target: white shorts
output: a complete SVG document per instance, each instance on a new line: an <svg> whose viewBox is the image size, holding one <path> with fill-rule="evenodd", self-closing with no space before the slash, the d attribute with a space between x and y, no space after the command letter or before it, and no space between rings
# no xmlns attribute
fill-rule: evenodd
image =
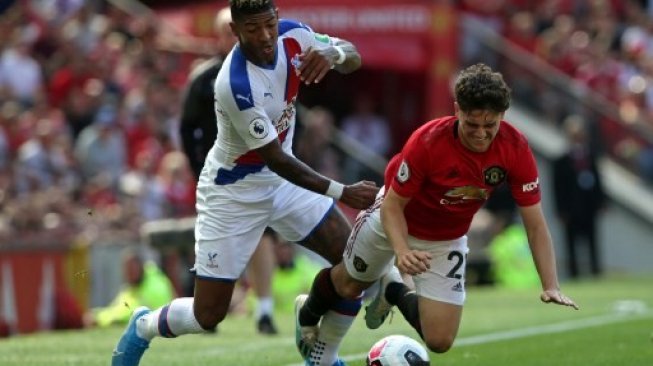
<svg viewBox="0 0 653 366"><path fill-rule="evenodd" d="M307 190L284 180L271 184L237 183L225 186L197 186L197 220L195 226L195 264L193 270L198 277L219 280L234 281L240 277L258 244L266 227L270 227L288 241L297 242L306 239L322 221L334 205L333 199Z"/></svg>
<svg viewBox="0 0 653 366"><path fill-rule="evenodd" d="M443 241L427 241L408 236L408 244L410 248L429 252L432 256L431 267L427 272L412 277L414 282L417 295L430 299L462 306L465 300L465 271L468 248L466 235L455 240ZM351 234L343 256L343 260L349 275L360 281L367 282L374 282L388 272L395 262L395 254L383 230L380 218L379 208L371 212L362 212L357 219Z"/></svg>

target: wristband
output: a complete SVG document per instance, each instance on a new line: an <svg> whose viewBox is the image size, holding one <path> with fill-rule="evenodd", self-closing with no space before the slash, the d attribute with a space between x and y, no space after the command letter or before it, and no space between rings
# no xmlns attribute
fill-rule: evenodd
<svg viewBox="0 0 653 366"><path fill-rule="evenodd" d="M331 180L325 195L333 198L337 200L339 200L342 196L344 189L344 185L340 183L333 180Z"/></svg>
<svg viewBox="0 0 653 366"><path fill-rule="evenodd" d="M344 63L346 59L346 55L344 51L341 46L334 45L333 48L337 51L339 56L338 57L334 62L336 64L340 64Z"/></svg>

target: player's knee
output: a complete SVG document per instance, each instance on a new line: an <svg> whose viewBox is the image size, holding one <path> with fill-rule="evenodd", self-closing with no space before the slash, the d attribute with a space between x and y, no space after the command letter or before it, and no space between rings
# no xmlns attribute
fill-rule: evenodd
<svg viewBox="0 0 653 366"><path fill-rule="evenodd" d="M366 288L359 283L355 282L346 282L338 288L338 294L344 298L351 299L355 299L361 296L361 295L364 290Z"/></svg>
<svg viewBox="0 0 653 366"><path fill-rule="evenodd" d="M344 298L349 299L355 299L361 296L362 292L370 285L354 279L350 276L347 273L344 265L342 263L332 268L332 277L333 283L337 291L338 295Z"/></svg>
<svg viewBox="0 0 653 366"><path fill-rule="evenodd" d="M227 312L220 312L222 311L215 312L203 311L199 311L195 310L195 317L198 323L204 330L209 331L213 331L221 321L225 318Z"/></svg>
<svg viewBox="0 0 653 366"><path fill-rule="evenodd" d="M437 336L439 337L427 338L425 341L427 348L431 351L437 353L444 353L448 351L451 347L453 345L454 337L444 336Z"/></svg>

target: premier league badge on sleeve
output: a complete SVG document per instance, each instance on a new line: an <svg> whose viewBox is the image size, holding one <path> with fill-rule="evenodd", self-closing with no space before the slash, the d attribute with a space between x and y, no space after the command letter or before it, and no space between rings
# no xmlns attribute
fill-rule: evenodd
<svg viewBox="0 0 653 366"><path fill-rule="evenodd" d="M410 178L410 170L405 160L403 160L400 165L397 174L397 178L398 182L403 184L404 183Z"/></svg>
<svg viewBox="0 0 653 366"><path fill-rule="evenodd" d="M268 129L267 125L264 120L258 118L253 120L252 120L249 125L249 132L251 136L257 139L262 139L266 137L268 133Z"/></svg>

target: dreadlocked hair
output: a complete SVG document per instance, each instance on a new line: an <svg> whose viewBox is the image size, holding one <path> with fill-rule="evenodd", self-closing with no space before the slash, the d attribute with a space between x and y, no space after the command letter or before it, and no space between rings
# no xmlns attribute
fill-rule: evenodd
<svg viewBox="0 0 653 366"><path fill-rule="evenodd" d="M459 74L455 84L455 97L460 109L467 112L475 110L488 110L500 113L504 112L509 108L511 96L510 97L511 90L505 82L501 74L493 71L490 67L481 63L479 63L466 68Z"/></svg>
<svg viewBox="0 0 653 366"><path fill-rule="evenodd" d="M233 20L239 20L248 15L255 14L267 11L271 9L275 9L275 5L273 0L229 0L230 7Z"/></svg>

